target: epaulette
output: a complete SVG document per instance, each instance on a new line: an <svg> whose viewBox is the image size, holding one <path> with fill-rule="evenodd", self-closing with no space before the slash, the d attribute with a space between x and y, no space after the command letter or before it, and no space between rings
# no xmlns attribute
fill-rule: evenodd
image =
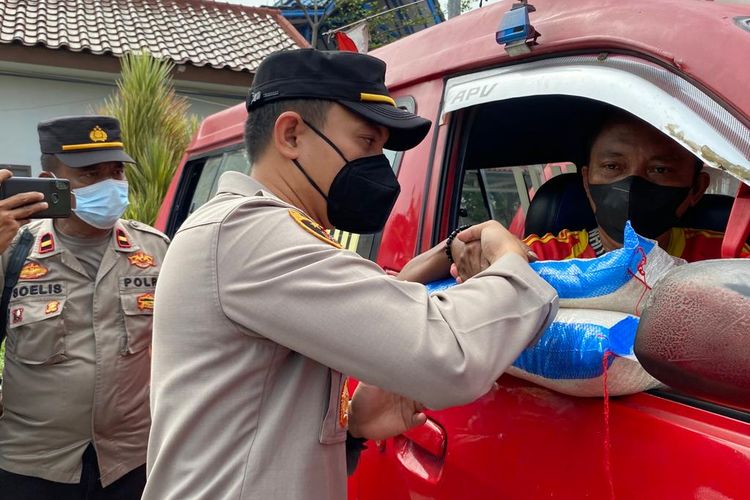
<svg viewBox="0 0 750 500"><path fill-rule="evenodd" d="M134 220L126 220L125 223L127 227L136 230L147 233L153 234L159 237L168 244L170 243L169 237L160 231L148 225L138 221Z"/></svg>

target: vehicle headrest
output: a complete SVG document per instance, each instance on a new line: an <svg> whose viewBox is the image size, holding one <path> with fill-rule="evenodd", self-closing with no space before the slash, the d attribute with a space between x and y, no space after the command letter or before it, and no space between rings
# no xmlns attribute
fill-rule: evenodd
<svg viewBox="0 0 750 500"><path fill-rule="evenodd" d="M580 174L576 173L560 174L542 184L532 199L527 213L524 232L525 236L532 234L542 235L548 233L556 234L565 229L573 230L592 229L596 227L596 221L586 196ZM694 207L690 208L680 222L680 226L685 227L718 231L725 231L728 219L734 200L730 195L706 194Z"/></svg>
<svg viewBox="0 0 750 500"><path fill-rule="evenodd" d="M524 236L532 234L543 235L547 233L557 234L564 229L575 230L592 229L597 226L595 218L588 201L580 175L575 173L557 175L541 185L531 201L526 217Z"/></svg>

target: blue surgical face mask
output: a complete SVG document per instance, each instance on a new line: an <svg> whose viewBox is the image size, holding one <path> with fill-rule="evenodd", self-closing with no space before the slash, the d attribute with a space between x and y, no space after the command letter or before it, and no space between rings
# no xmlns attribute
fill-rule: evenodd
<svg viewBox="0 0 750 500"><path fill-rule="evenodd" d="M112 228L125 211L129 203L128 198L128 182L123 180L108 179L88 186L72 190L76 198L76 207L73 211L77 217L91 226L101 229L108 229Z"/></svg>

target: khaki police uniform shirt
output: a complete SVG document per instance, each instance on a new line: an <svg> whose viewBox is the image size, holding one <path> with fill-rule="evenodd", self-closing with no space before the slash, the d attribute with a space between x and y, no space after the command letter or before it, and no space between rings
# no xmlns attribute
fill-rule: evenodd
<svg viewBox="0 0 750 500"><path fill-rule="evenodd" d="M149 443L145 500L233 499L344 499L346 495L345 439L346 435L346 397L342 373L418 400L435 409L465 403L482 395L557 312L556 292L535 274L521 257L509 254L465 284L430 297L422 284L399 281L385 274L380 267L352 252L336 248L303 213L263 190L262 186L244 174L232 172L222 175L217 196L192 215L179 230L166 257L157 288L152 369L152 429Z"/></svg>
<svg viewBox="0 0 750 500"><path fill-rule="evenodd" d="M36 239L12 294L8 314L5 367L3 377L3 414L0 418L0 469L63 483L80 481L82 454L89 443L93 442L97 452L102 484L107 485L144 463L150 422L148 406L151 338L154 289L167 244L166 237L154 229L141 223L121 220L115 226L95 277L89 275L73 253L64 247L50 220L41 220L28 225ZM3 255L3 270L12 251L13 245Z"/></svg>

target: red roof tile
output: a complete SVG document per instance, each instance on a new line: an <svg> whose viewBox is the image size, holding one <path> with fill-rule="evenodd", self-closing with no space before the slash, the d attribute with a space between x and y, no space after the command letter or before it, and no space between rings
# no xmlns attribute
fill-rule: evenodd
<svg viewBox="0 0 750 500"><path fill-rule="evenodd" d="M0 43L19 43L29 46L39 45L52 49L65 49L76 52L87 51L96 54L110 54L119 57L130 51L144 49L157 57L168 57L176 63L253 72L265 56L273 52L307 46L307 42L277 10L236 5L208 0L0 0Z"/></svg>

